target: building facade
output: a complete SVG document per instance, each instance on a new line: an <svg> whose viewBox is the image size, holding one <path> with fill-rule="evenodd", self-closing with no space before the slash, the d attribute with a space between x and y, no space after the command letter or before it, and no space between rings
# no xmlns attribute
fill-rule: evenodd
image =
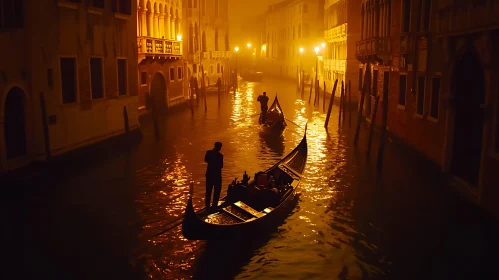
<svg viewBox="0 0 499 280"><path fill-rule="evenodd" d="M137 79L135 74L137 69L136 50L136 38L135 1L63 0L1 0L0 32L1 50L0 82L0 171L6 171L25 165L34 160L39 160L58 155L124 133L125 129L124 110L127 109L129 129L139 128L137 112Z"/></svg>
<svg viewBox="0 0 499 280"><path fill-rule="evenodd" d="M229 38L228 5L228 0L183 0L184 6L184 12L186 16L184 31L186 35L184 42L184 51L186 55L187 75L188 79L197 78L200 84L203 77L202 73L204 72L204 78L206 86L210 86L216 85L218 78L225 78L229 69L231 54Z"/></svg>
<svg viewBox="0 0 499 280"><path fill-rule="evenodd" d="M324 8L324 34L326 45L319 68L319 78L321 87L325 81L327 89L331 90L337 78L339 83L343 82L347 85L349 81L352 87L352 102L357 102L358 92L359 87L358 82L359 64L356 57L356 44L361 38L361 1L336 0L326 0Z"/></svg>
<svg viewBox="0 0 499 280"><path fill-rule="evenodd" d="M158 111L166 111L166 109L177 104L184 102L186 95L184 73L185 67L183 59L183 51L182 34L183 22L182 0L139 0L137 3L137 35L138 53L139 105L140 110L147 109L151 106L155 106Z"/></svg>
<svg viewBox="0 0 499 280"><path fill-rule="evenodd" d="M357 44L356 54L362 69L370 68L370 84L364 112L368 120L372 114L372 105L376 94L381 96L380 109L383 102L388 102L388 131L421 152L438 165L444 174L448 174L449 182L469 198L499 218L499 208L496 203L499 196L499 106L499 85L495 78L499 73L497 66L498 56L494 51L499 45L499 23L497 19L499 12L499 3L493 0L473 1L423 0L392 0L378 1L364 0L361 7L362 19L361 39ZM362 77L365 83L365 71L361 71ZM376 119L381 120L381 108Z"/></svg>
<svg viewBox="0 0 499 280"><path fill-rule="evenodd" d="M308 75L314 75L318 57L322 55L322 51L317 55L314 50L316 46L322 47L324 40L323 17L324 19L324 1L306 0L288 0L269 6L268 10L265 16L264 42L260 48L264 71L267 75L298 79L300 71L304 71Z"/></svg>

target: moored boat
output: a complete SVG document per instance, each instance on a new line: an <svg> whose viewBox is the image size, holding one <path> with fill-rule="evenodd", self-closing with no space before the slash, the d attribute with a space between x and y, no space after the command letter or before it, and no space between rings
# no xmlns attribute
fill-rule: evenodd
<svg viewBox="0 0 499 280"><path fill-rule="evenodd" d="M260 133L267 135L272 134L281 135L286 127L287 125L285 120L284 113L279 103L277 96L276 96L272 104L267 111L266 118L264 122L262 122L261 116L259 121L260 125Z"/></svg>
<svg viewBox="0 0 499 280"><path fill-rule="evenodd" d="M265 171L256 173L254 180L250 182L248 177L244 177L242 182L233 181L227 192L227 196L221 199L218 207L212 210L205 209L197 212L194 209L192 201L192 186L182 225L182 234L189 240L220 240L237 239L248 234L258 234L265 230L276 227L277 223L282 220L295 204L307 158L308 151L306 133L298 146L281 160Z"/></svg>

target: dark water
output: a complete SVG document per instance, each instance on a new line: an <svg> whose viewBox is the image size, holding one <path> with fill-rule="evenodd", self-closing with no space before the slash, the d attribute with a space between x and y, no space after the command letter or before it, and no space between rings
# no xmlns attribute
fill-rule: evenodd
<svg viewBox="0 0 499 280"><path fill-rule="evenodd" d="M239 94L222 97L220 109L215 95L208 97L208 110L201 104L192 115L189 109L178 109L159 121L160 138L156 140L151 123L143 123L143 140L132 148L115 147L88 156L92 159L68 163L64 167L27 178L23 186L11 185L2 205L4 218L5 270L10 279L323 279L488 279L497 271L496 225L485 220L476 209L461 201L440 186L438 173L425 161L393 144L387 146L384 172L382 179L374 175L376 148L370 161L365 156L365 133L364 129L358 149L352 148L352 128L348 128L348 117L342 130L338 129L337 106L333 110L328 133L323 127L325 117L321 103L317 110L298 98L294 84L282 81L267 81L263 84L241 83ZM195 181L195 207L203 206L205 165L203 159L205 151L212 148L214 141L223 142L224 164L223 192L234 177L241 177L245 170L252 174L268 167L294 148L302 138L307 120L309 153L300 201L284 222L269 235L259 236L238 244L212 243L184 240L179 227L170 228L182 216L187 198L190 180ZM259 137L256 114L260 111L256 98L264 89L272 100L277 93L286 116L290 121L282 138L270 140Z"/></svg>

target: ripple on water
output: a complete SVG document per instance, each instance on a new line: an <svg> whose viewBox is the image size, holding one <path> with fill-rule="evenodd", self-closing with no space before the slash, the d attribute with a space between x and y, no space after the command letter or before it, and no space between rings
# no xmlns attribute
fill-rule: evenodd
<svg viewBox="0 0 499 280"><path fill-rule="evenodd" d="M217 279L228 278L251 279L303 279L308 278L329 279L340 277L355 279L384 274L387 268L380 262L388 263L379 252L378 246L367 238L366 229L376 227L355 217L355 201L350 197L356 182L357 166L349 155L344 137L337 133L336 122L331 121L328 133L324 128L325 114L312 108L308 103L295 98L295 85L277 81L264 87L267 92L279 92L279 100L289 121L283 136L276 141L265 139L258 134L258 123L259 104L255 101L258 93L264 91L260 83L242 83L238 94L224 97L224 104L218 111L210 109L216 107L216 97L208 99L210 110L204 114L196 114L192 121L174 118L170 122L186 122L185 127L171 131L172 127L166 127L167 133L175 134L174 153L169 153L160 163L138 170L137 177L140 183L136 203L144 225L140 236L142 248L137 261L143 264L150 279L188 279L193 276L210 275ZM304 128L308 121L307 139L309 151L300 200L283 224L270 236L261 237L246 244L216 245L200 241L188 241L182 236L180 226L163 233L175 221L182 215L188 195L190 179L196 182L194 200L196 206L203 206L204 186L204 151L211 148L214 141L223 141L224 175L223 189L236 176L240 178L245 169L251 174L268 167L294 148L302 138ZM337 112L334 108L332 120ZM271 101L274 95L268 94Z"/></svg>

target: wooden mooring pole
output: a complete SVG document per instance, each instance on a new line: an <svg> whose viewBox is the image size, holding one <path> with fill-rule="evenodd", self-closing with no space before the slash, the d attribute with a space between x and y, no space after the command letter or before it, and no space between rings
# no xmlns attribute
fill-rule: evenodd
<svg viewBox="0 0 499 280"><path fill-rule="evenodd" d="M365 98L369 88L370 84L370 68L369 64L367 64L365 73L363 89L362 90L361 97L358 114L358 119L355 136L354 139L354 145L357 146L359 136L360 132L360 128L362 120L362 115L364 104Z"/></svg>
<svg viewBox="0 0 499 280"><path fill-rule="evenodd" d="M349 109L348 111L349 113L349 129L351 126L351 115L352 111L351 96L351 82L349 79L348 87L348 91L349 103L348 101L349 107L348 105Z"/></svg>
<svg viewBox="0 0 499 280"><path fill-rule="evenodd" d="M334 84L330 101L328 109L328 112L326 116L325 127L327 131L327 129L328 125L330 116L332 110L333 102L334 104L335 93L337 86L338 80L336 80Z"/></svg>
<svg viewBox="0 0 499 280"><path fill-rule="evenodd" d="M372 144L372 139L376 122L377 111L380 98L380 97L381 96L377 95L375 100L374 109L371 120L371 125L369 134L368 145L366 155L368 158L370 155Z"/></svg>
<svg viewBox="0 0 499 280"><path fill-rule="evenodd" d="M344 82L342 81L341 91L340 96L339 113L338 122L338 129L341 125L342 116L342 112L344 115L344 107L343 109L344 102L344 98L345 92L344 94L345 89L344 86Z"/></svg>

